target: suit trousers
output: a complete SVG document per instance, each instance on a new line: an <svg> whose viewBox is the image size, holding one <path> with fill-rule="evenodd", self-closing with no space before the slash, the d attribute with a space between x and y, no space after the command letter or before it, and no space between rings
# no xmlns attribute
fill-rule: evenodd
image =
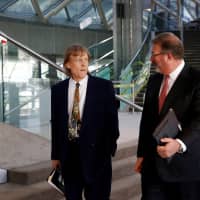
<svg viewBox="0 0 200 200"><path fill-rule="evenodd" d="M66 172L65 170L64 174L65 192L66 200L82 200L82 197L84 193L85 200L109 200L109 198L111 190L111 183L112 169L110 165L109 167L104 169L104 173L100 176L95 179L93 183L87 183L85 182L81 167L80 155L80 151L78 142L71 142L70 147L71 155L70 162L66 164L69 166L67 167L68 171Z"/></svg>
<svg viewBox="0 0 200 200"><path fill-rule="evenodd" d="M141 200L196 200L200 199L199 193L200 187L200 181L182 182L165 182L156 178L156 181L147 180L147 177L142 177L142 196Z"/></svg>

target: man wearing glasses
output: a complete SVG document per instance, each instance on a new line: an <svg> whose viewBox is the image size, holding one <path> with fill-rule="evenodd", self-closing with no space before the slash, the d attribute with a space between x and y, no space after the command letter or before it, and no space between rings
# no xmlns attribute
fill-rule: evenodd
<svg viewBox="0 0 200 200"><path fill-rule="evenodd" d="M166 32L157 35L152 42L152 52L151 61L159 73L152 75L149 80L146 93L144 107L141 120L139 138L137 156L138 157L134 168L136 172L141 173L142 189L142 200L198 200L200 186L199 182L200 178L200 153L199 149L200 145L200 71L186 65L183 59L184 53L184 48L182 43L179 38L172 33ZM172 107L182 127L182 129L175 138L161 138L162 145L158 145L152 135L159 123ZM170 162L166 161L170 158Z"/></svg>

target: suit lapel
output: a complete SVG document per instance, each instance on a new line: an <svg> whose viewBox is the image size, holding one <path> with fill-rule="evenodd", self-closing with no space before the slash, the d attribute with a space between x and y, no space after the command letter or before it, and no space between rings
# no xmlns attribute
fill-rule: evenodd
<svg viewBox="0 0 200 200"><path fill-rule="evenodd" d="M151 100L150 104L152 107L153 109L154 107L155 112L158 113L158 101L160 86L161 85L163 76L161 74L157 74L156 79L155 77L154 81L149 87L150 93L149 91L150 98L150 102Z"/></svg>
<svg viewBox="0 0 200 200"><path fill-rule="evenodd" d="M66 79L64 84L63 85L63 89L62 89L64 97L63 95L63 102L64 100L63 104L60 105L63 105L63 111L64 109L63 113L64 111L64 116L67 116L67 122L68 120L68 93L69 83L69 79Z"/></svg>
<svg viewBox="0 0 200 200"><path fill-rule="evenodd" d="M93 79L89 74L88 81L86 95L84 109L83 108L82 122L81 129L84 128L84 127L89 120L88 119L89 114L90 110L91 109L93 108L92 101L92 94L94 94L93 91L95 89L93 85Z"/></svg>

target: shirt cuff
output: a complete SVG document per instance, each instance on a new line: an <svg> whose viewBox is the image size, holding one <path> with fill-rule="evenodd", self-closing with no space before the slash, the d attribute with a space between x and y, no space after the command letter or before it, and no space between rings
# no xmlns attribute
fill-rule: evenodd
<svg viewBox="0 0 200 200"><path fill-rule="evenodd" d="M182 149L182 153L184 153L187 149L186 145L183 143L184 142L179 139L176 139L176 141L180 144Z"/></svg>

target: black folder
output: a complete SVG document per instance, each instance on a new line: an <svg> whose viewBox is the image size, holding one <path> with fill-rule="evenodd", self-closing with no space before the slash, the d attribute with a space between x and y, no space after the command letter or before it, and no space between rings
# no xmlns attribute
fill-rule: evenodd
<svg viewBox="0 0 200 200"><path fill-rule="evenodd" d="M154 132L153 131L153 136L157 142L157 144L161 145L160 139L165 137L174 138L177 136L178 132L182 130L181 126L179 122L173 109L171 107L168 112L163 119L156 128Z"/></svg>
<svg viewBox="0 0 200 200"><path fill-rule="evenodd" d="M54 169L53 170L50 174L47 179L47 182L54 188L63 195L64 195L64 180L62 176L61 170L58 168Z"/></svg>

